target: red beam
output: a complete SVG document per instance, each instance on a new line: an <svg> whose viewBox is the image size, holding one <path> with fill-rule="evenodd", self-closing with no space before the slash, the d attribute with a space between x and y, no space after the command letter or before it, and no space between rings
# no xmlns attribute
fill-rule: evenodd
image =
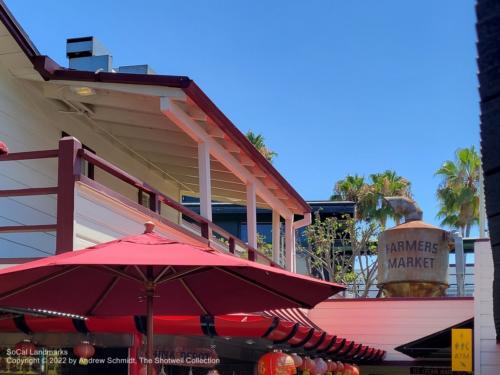
<svg viewBox="0 0 500 375"><path fill-rule="evenodd" d="M10 233L33 232L53 232L57 230L57 225L53 224L48 224L50 225L31 225L9 226L4 226L0 227L0 233Z"/></svg>
<svg viewBox="0 0 500 375"><path fill-rule="evenodd" d="M21 264L37 260L42 259L42 257L32 257L30 258L0 258L0 264Z"/></svg>
<svg viewBox="0 0 500 375"><path fill-rule="evenodd" d="M44 195L57 194L58 188L56 187L48 187L44 188L34 188L18 189L4 190L0 190L0 197L8 197L25 196Z"/></svg>
<svg viewBox="0 0 500 375"><path fill-rule="evenodd" d="M0 156L0 161L7 161L28 160L54 158L58 156L59 151L57 149L53 150L34 151L26 152L8 153L10 154Z"/></svg>

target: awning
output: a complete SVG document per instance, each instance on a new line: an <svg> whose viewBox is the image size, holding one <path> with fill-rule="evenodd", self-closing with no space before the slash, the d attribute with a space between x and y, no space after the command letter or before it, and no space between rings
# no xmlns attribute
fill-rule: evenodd
<svg viewBox="0 0 500 375"><path fill-rule="evenodd" d="M260 314L237 314L214 316L155 316L154 321L154 335L211 336L230 337L268 340L275 347L307 355L317 355L322 357L362 363L382 361L386 351L356 342L325 332L311 322L300 308L268 311ZM143 317L124 316L114 317L90 317L85 320L73 319L62 317L38 317L26 315L19 315L14 317L0 320L0 332L22 332L29 335L39 333L72 333L77 334L98 333L121 334L145 333L146 322ZM290 317L289 321L284 316ZM297 316L295 320L290 319Z"/></svg>
<svg viewBox="0 0 500 375"><path fill-rule="evenodd" d="M451 344L452 340L451 336L452 329L457 328L474 328L474 319L470 319L442 330L405 344L399 346L394 349L413 358L440 359L450 360L451 356Z"/></svg>
<svg viewBox="0 0 500 375"><path fill-rule="evenodd" d="M319 304L307 313L308 318L324 330L335 333L340 336L348 338L368 346L386 350L387 354L384 359L385 363L406 361L410 364L414 359L394 349L397 347L442 330L471 318L474 314L473 309L473 299L468 297L444 298L383 298L361 299L329 299Z"/></svg>

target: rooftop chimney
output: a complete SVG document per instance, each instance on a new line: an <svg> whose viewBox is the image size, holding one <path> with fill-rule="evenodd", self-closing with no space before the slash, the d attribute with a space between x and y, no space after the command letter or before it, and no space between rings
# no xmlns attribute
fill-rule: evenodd
<svg viewBox="0 0 500 375"><path fill-rule="evenodd" d="M66 54L69 60L69 69L94 72L114 72L134 74L155 74L154 70L147 64L122 66L114 69L112 67L112 57L106 47L93 36L86 37L72 38L67 39L66 50Z"/></svg>
<svg viewBox="0 0 500 375"><path fill-rule="evenodd" d="M112 72L112 57L107 49L93 36L88 37L72 38L67 39L66 54L69 60L69 68L71 69L95 72L99 71Z"/></svg>

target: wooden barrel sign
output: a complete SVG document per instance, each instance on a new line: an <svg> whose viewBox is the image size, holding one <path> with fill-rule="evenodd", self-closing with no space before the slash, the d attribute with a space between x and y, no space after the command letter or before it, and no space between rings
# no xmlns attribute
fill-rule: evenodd
<svg viewBox="0 0 500 375"><path fill-rule="evenodd" d="M443 295L448 287L449 248L448 249L449 237L448 232L419 220L414 220L384 231L380 236L378 244L378 286L383 289L385 297L434 297Z"/></svg>

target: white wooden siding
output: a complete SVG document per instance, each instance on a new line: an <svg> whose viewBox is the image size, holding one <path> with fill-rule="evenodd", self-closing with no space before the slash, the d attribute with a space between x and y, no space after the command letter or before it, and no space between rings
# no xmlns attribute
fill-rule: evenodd
<svg viewBox="0 0 500 375"><path fill-rule="evenodd" d="M496 335L493 318L493 311L492 288L494 268L493 263L491 246L489 241L479 241L475 243L475 309L475 375L496 375L500 374L500 347L496 342Z"/></svg>
<svg viewBox="0 0 500 375"><path fill-rule="evenodd" d="M139 234L144 231L144 223L150 219L148 216L113 199L82 184L77 183L75 193L75 228L74 239L75 249L79 249L125 236ZM201 246L204 245L191 237L160 223L156 222L155 232L174 240L195 245Z"/></svg>
<svg viewBox="0 0 500 375"><path fill-rule="evenodd" d="M42 83L15 78L3 62L3 56L0 56L0 140L6 142L12 152L41 150L57 148L62 131L69 133L94 150L102 157L173 198L177 198L181 195L178 186L151 169L147 168L145 164L113 145L105 136L96 133L90 124L73 115L60 113L55 103L43 96ZM37 197L0 198L0 225L47 224L56 224L56 196L51 196ZM57 161L53 159L44 160L9 162L0 162L0 189L8 189L55 186L57 182ZM29 234L0 234L0 257L35 257L55 253L55 233L31 233ZM136 190L101 171L97 170L95 179L134 200L138 199ZM165 208L164 215L178 222L178 215Z"/></svg>

